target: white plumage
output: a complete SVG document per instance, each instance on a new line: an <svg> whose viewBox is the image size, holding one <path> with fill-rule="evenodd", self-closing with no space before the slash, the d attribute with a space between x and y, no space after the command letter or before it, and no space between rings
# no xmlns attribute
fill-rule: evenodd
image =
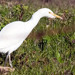
<svg viewBox="0 0 75 75"><path fill-rule="evenodd" d="M9 61L11 68L12 66L11 59L10 58L10 54L18 48L23 42L27 37L32 30L37 24L39 22L40 18L44 17L53 18L57 18L55 17L62 19L61 17L53 13L50 9L46 8L41 8L43 9L40 9L32 15L32 17L29 21L25 22L20 21L16 21L8 24L1 30L0 35L0 52L5 53L9 52L8 53L8 54L6 58L6 62L5 62L6 64L8 58L9 56Z"/></svg>

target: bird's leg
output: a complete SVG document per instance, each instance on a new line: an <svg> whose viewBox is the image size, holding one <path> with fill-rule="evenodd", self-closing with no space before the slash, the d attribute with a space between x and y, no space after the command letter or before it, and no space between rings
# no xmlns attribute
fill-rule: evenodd
<svg viewBox="0 0 75 75"><path fill-rule="evenodd" d="M11 55L9 53L9 63L11 67L12 68L13 68L11 59Z"/></svg>
<svg viewBox="0 0 75 75"><path fill-rule="evenodd" d="M7 60L9 55L7 55L5 61L4 66L6 66Z"/></svg>

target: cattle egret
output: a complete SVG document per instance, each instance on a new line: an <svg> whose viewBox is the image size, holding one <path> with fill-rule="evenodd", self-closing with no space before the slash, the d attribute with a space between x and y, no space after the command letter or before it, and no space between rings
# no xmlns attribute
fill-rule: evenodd
<svg viewBox="0 0 75 75"><path fill-rule="evenodd" d="M9 59L9 63L12 69L13 65L12 67L11 57L10 54L14 51L18 49L20 46L30 33L37 24L42 17L53 18L58 18L62 19L63 18L53 13L50 9L46 8L42 8L40 9L33 14L30 20L26 22L18 21L12 22L8 24L1 30L0 35L0 52L3 53L8 53L6 57L5 64L6 64L8 57Z"/></svg>

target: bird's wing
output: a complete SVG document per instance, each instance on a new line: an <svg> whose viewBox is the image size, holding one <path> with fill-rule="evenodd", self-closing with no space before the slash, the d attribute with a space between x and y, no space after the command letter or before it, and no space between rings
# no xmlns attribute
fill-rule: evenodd
<svg viewBox="0 0 75 75"><path fill-rule="evenodd" d="M1 30L0 35L0 49L3 48L9 47L19 42L20 41L24 40L24 31L23 33L24 29L23 24L25 23L21 22L14 22L12 23L11 23L7 25Z"/></svg>

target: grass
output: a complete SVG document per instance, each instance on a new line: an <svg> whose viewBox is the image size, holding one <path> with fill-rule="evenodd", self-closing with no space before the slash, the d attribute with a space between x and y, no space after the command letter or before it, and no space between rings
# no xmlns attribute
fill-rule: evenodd
<svg viewBox="0 0 75 75"><path fill-rule="evenodd" d="M66 4L65 0L63 4L62 5L60 1L59 2L60 4L57 6L56 0L55 1L51 3L53 4L49 6L49 4L45 4L45 6L42 3L42 6L39 2L39 6L37 3L40 1L36 2L34 1L31 5L27 2L28 4L25 5L25 4L20 5L20 4L8 6L7 4L0 4L0 30L7 24L13 21L19 20L26 21L30 19L32 14L39 8L44 7L46 7L51 8L54 12L58 13L58 14L63 16L64 20L60 21L62 20L57 19L53 20L49 20L46 18L42 18L38 24L31 33L28 37L23 43L20 47L19 49L12 53L12 62L15 69L16 70L12 73L7 74L10 75L74 75L75 73L75 10L73 4L71 4L65 7L65 6L62 6L64 4L65 5L66 5L65 2ZM4 62L5 56L3 53L0 58L0 65L4 65ZM9 62L7 65L9 66ZM55 6L54 4L55 2ZM35 6L36 4L36 8ZM48 24L48 28L47 26ZM61 8L60 7L61 5Z"/></svg>

